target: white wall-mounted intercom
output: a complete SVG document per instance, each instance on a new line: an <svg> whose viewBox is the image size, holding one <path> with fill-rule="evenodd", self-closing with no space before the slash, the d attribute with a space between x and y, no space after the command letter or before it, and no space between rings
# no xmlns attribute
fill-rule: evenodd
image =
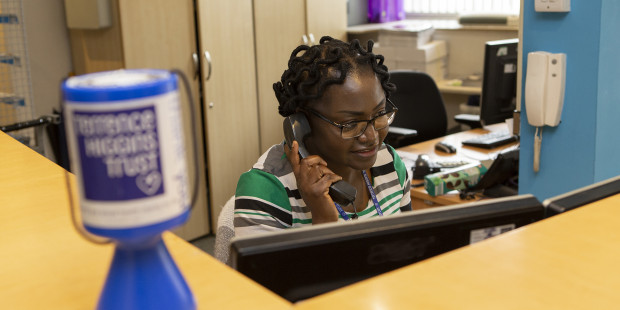
<svg viewBox="0 0 620 310"><path fill-rule="evenodd" d="M528 55L525 90L525 98L526 110L528 121L532 126L540 127L545 125L550 126L556 126L559 124L564 101L565 83L566 55L562 53L553 54L546 52L530 52Z"/></svg>
<svg viewBox="0 0 620 310"><path fill-rule="evenodd" d="M526 74L525 91L525 103L527 120L530 125L537 127L534 140L534 171L538 172L540 168L540 151L542 140L542 126L557 126L560 122L564 101L565 84L566 76L566 54L562 53L552 53L537 51L528 53L528 61Z"/></svg>
<svg viewBox="0 0 620 310"><path fill-rule="evenodd" d="M570 0L534 0L535 4L535 11L540 12L570 12Z"/></svg>

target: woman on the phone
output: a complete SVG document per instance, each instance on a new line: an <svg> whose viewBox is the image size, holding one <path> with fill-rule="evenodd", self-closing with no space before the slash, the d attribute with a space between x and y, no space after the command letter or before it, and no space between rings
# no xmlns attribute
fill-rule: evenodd
<svg viewBox="0 0 620 310"><path fill-rule="evenodd" d="M410 190L410 177L405 166L393 148L382 143L397 110L389 99L390 92L396 89L389 81L388 69L383 63L383 56L372 54L373 41L369 41L366 49L362 48L357 40L347 43L324 36L318 45L311 46L301 45L294 50L280 81L273 85L279 104L279 113L285 117L297 113L303 113L309 122L311 133L302 142L310 155L302 159L298 152L300 145L296 140L289 146L285 142L273 146L261 156L253 168L240 177L236 192L234 227L237 236L315 224L392 215L411 209ZM346 181L357 190L354 202L348 205L336 205L328 193L330 185L341 180Z"/></svg>

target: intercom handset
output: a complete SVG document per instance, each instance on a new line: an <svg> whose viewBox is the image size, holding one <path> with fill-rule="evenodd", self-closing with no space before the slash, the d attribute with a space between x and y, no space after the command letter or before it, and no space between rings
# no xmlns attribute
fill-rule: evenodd
<svg viewBox="0 0 620 310"><path fill-rule="evenodd" d="M556 126L559 124L564 100L565 76L566 64L566 55L562 53L555 54L537 51L528 53L528 58L527 73L525 87L525 100L527 117L529 124L536 127L549 126Z"/></svg>
<svg viewBox="0 0 620 310"><path fill-rule="evenodd" d="M533 168L536 173L540 168L540 156L542 140L542 130L543 126L559 126L564 99L566 72L566 54L562 53L550 53L542 51L528 52L528 59L525 89L525 101L527 118L529 124L536 127L534 139L534 153Z"/></svg>
<svg viewBox="0 0 620 310"><path fill-rule="evenodd" d="M301 158L305 158L310 155L306 149L303 140L311 131L307 118L303 113L296 113L285 118L283 125L285 139L287 144L291 149L293 140L298 141L298 150ZM332 184L329 189L329 194L333 201L341 205L347 205L354 202L357 191L354 187L345 181L341 180Z"/></svg>

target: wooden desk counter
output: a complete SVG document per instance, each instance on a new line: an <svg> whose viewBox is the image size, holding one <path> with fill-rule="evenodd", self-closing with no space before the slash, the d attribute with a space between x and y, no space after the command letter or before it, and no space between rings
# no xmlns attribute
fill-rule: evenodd
<svg viewBox="0 0 620 310"><path fill-rule="evenodd" d="M400 152L405 152L410 153L412 158L414 158L421 154L427 154L431 160L454 160L461 158L472 160L485 160L505 149L516 146L519 142L515 142L496 148L490 150L481 148L467 146L463 146L460 142L474 137L492 132L508 129L506 123L500 123L487 126L483 128L474 129L457 133L443 137L430 140L397 149ZM421 209L436 206L456 204L467 202L471 202L471 200L461 200L457 191L444 195L433 197L429 195L422 185L421 187L412 187L411 193L412 197L412 205L413 209ZM444 141L456 147L457 151L454 155L434 150L435 143ZM421 184L424 180L413 180L412 184Z"/></svg>
<svg viewBox="0 0 620 310"><path fill-rule="evenodd" d="M113 254L113 245L96 245L83 239L72 226L65 183L65 170L0 131L0 309L95 309ZM293 305L221 263L192 245L169 232L163 235L165 243L187 281L195 297L199 309L290 309Z"/></svg>
<svg viewBox="0 0 620 310"><path fill-rule="evenodd" d="M620 227L617 222L620 217L620 194L521 228L501 235L400 269L309 300L295 308L302 309L498 309L617 309L620 304L620 246Z"/></svg>

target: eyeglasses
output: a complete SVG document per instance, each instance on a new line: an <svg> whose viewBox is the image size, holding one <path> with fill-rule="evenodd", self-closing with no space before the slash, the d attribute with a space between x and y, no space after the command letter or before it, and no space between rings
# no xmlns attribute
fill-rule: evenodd
<svg viewBox="0 0 620 310"><path fill-rule="evenodd" d="M391 107L390 110L386 110L369 120L350 121L344 124L339 124L330 120L313 109L307 108L303 109L312 113L321 119L337 127L341 130L341 137L344 139L350 139L359 137L365 132L369 124L372 123L375 130L380 130L389 126L393 121L398 108L388 99L387 100Z"/></svg>

